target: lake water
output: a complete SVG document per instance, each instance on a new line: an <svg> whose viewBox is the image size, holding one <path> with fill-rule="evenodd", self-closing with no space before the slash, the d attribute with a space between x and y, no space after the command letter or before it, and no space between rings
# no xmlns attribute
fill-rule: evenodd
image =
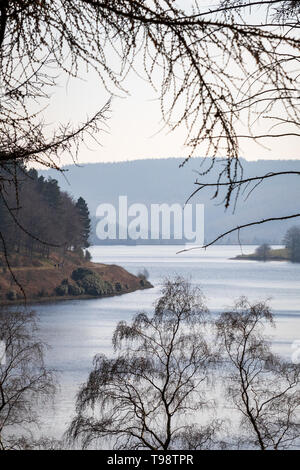
<svg viewBox="0 0 300 470"><path fill-rule="evenodd" d="M229 260L241 252L240 246L214 246L205 251L197 250L176 254L180 247L175 246L99 246L90 248L93 261L110 264L118 264L135 274L143 268L147 269L154 288L114 297L101 299L78 300L36 305L32 307L39 315L42 338L51 346L46 358L47 365L57 370L60 384L60 390L56 398L54 409L48 411L40 434L58 437L62 435L74 412L75 395L81 383L85 381L91 368L94 355L101 352L109 355L112 351L111 344L112 333L119 320L130 320L134 313L142 310L151 312L153 303L159 295L161 285L164 277L178 274L188 278L203 289L208 307L215 314L231 306L235 300L242 295L246 296L251 300L268 300L276 317L277 330L270 332L273 336L273 347L278 353L291 358L293 340L300 340L300 264L293 264L285 262L262 262ZM254 252L255 247L243 246L243 254Z"/></svg>

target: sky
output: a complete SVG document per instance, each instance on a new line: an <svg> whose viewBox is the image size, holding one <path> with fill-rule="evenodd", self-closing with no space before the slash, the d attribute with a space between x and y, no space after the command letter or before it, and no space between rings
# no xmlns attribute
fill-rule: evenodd
<svg viewBox="0 0 300 470"><path fill-rule="evenodd" d="M101 146L87 138L86 145L81 147L79 154L78 163L122 161L149 158L155 158L186 157L191 150L184 145L187 129L181 128L171 133L166 129L161 130L162 124L161 119L160 104L157 94L149 84L131 72L125 83L128 94L113 98L106 128L97 136ZM58 85L52 92L50 103L45 112L45 120L51 124L71 122L76 126L103 106L109 98L109 94L105 90L98 76L93 71L85 72L81 71L79 79L68 79L62 75L58 78ZM241 156L248 160L265 159L294 159L299 158L299 147L297 138L288 137L278 140L269 139L267 148L247 139L243 140L241 148ZM61 163L65 165L73 162L70 157L64 156ZM200 1L202 5L214 6L216 2ZM267 126L261 122L259 132L267 131ZM196 155L203 156L204 149L198 148Z"/></svg>

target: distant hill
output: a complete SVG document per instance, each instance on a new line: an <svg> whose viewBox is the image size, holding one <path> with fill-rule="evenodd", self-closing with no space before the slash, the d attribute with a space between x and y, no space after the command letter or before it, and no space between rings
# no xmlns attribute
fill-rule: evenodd
<svg viewBox="0 0 300 470"><path fill-rule="evenodd" d="M198 176L196 172L207 168L207 162L200 158L193 158L184 167L178 168L183 159L177 158L171 159L150 159L113 163L99 163L80 166L71 165L64 168L66 172L64 176L52 170L40 172L45 176L50 176L57 179L61 188L69 192L76 198L82 195L89 205L91 216L95 216L97 206L102 203L110 203L117 206L119 195L126 195L128 199L128 204L141 203L148 205L152 203L184 203L195 188L194 183L197 177L201 181L214 182L220 166L221 162L207 175L203 177ZM299 175L280 176L266 180L245 200L245 196L241 194L234 215L232 206L226 211L221 203L222 195L216 200L212 200L213 189L206 189L194 197L191 202L205 205L205 240L209 241L220 233L237 225L259 219L295 213L299 210L300 192ZM287 222L274 222L246 229L240 234L241 243L256 243L266 242L276 244L280 243L287 229L293 225L300 225L300 220L295 219ZM293 170L300 171L300 161L294 160L263 160L251 161L241 160L244 168L244 177L251 176L259 176L269 172ZM237 233L225 238L222 243L237 243ZM92 241L97 241L94 233Z"/></svg>

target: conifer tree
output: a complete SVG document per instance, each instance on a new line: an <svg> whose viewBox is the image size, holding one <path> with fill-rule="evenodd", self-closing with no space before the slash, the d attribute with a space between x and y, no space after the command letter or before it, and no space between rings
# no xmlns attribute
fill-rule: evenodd
<svg viewBox="0 0 300 470"><path fill-rule="evenodd" d="M90 216L87 204L85 200L81 197L80 196L76 204L77 209L79 212L80 219L82 226L82 230L80 236L79 243L80 247L88 248L89 244L90 227L91 223Z"/></svg>

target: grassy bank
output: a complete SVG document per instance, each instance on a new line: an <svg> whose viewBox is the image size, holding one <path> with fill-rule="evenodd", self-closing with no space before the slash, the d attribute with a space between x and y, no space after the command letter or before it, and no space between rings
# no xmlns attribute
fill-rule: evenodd
<svg viewBox="0 0 300 470"><path fill-rule="evenodd" d="M152 287L150 283L144 278L138 277L130 273L120 266L114 265L108 265L86 261L74 253L70 252L62 258L57 255L47 259L19 257L10 261L13 272L22 289L16 284L4 260L0 256L0 304L10 305L24 302L24 290L27 302L33 303L65 300L94 298L118 295Z"/></svg>

